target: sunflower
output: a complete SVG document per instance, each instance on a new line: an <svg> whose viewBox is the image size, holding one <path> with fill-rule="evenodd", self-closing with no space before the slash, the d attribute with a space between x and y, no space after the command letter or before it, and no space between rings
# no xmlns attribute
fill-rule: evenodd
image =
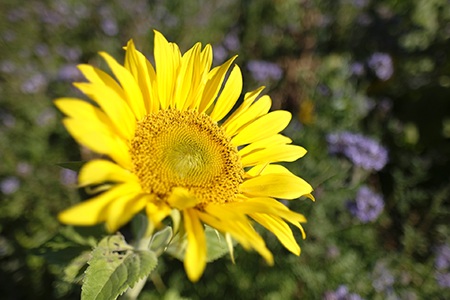
<svg viewBox="0 0 450 300"><path fill-rule="evenodd" d="M92 101L70 98L55 99L55 104L66 116L62 122L78 143L99 154L102 158L89 160L79 172L79 185L83 187L103 185L107 190L62 212L58 216L61 223L87 226L105 222L108 230L114 232L133 218L138 213L144 210L151 223L157 226L175 210L181 214L187 241L184 265L190 281L198 281L206 265L206 241L204 229L205 224L231 237L247 249L255 249L269 264L273 264L273 256L253 226L252 220L271 231L286 248L297 256L301 252L288 223L298 227L304 239L305 234L301 224L306 221L304 216L290 210L276 199L295 199L305 195L313 200L311 186L284 167L273 163L295 161L307 153L304 148L291 144L291 140L279 133L290 123L291 113L281 110L269 112L271 101L269 96L261 94L263 87L245 94L242 103L233 110L241 94L243 82L240 69L234 62L236 56L212 70L212 47L198 43L182 55L177 44L168 42L162 34L155 30L154 53L155 67L136 49L132 39L125 46L125 61L123 66L105 52L99 52L114 76L92 66L83 64L78 67L88 81L73 84Z"/></svg>

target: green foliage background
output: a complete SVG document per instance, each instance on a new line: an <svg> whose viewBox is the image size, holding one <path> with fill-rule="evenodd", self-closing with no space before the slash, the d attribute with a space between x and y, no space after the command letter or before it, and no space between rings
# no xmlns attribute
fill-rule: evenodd
<svg viewBox="0 0 450 300"><path fill-rule="evenodd" d="M308 218L306 241L300 241L303 254L299 257L289 254L271 234L263 233L276 259L275 267L268 267L258 255L236 248L236 265L226 257L209 264L201 280L195 284L188 282L180 261L164 256L141 295L141 299L318 299L342 285L367 299L450 299L450 289L439 286L435 278L435 251L438 246L449 243L450 99L450 7L447 0L398 1L394 0L261 0L236 1L214 0L182 1L68 0L20 1L5 0L0 3L0 292L2 299L76 299L80 297L80 281L84 262L81 258L77 268L64 269L64 265L80 253L90 250L103 233L102 228L79 229L92 240L80 239L57 222L55 214L84 198L77 189L73 173L58 167L58 163L89 158L89 154L79 148L61 125L61 116L52 104L52 99L63 96L81 96L69 83L80 78L73 70L78 62L103 66L95 52L105 50L120 60L123 56L122 46L132 37L141 51L151 58L153 46L153 29L159 30L184 51L198 41L210 43L228 57L239 53L237 61L244 71L244 90L248 91L260 85L267 85L266 92L274 99L274 109L289 109L295 117L285 133L310 151L305 158L286 166L315 186L316 204L302 199L288 203L291 209L301 212ZM389 163L381 172L361 173L347 159L329 155L325 135L342 130L362 133L381 142L389 150ZM383 194L385 210L377 220L364 224L349 213L346 205L363 183ZM257 82L246 67L252 59L277 63L283 70L283 78ZM380 80L366 62L376 52L388 53L393 61L393 75L387 80ZM382 291L374 287L380 264L393 276L394 282ZM365 69L361 75L355 75L355 62ZM62 254L55 249L59 244L68 247Z"/></svg>

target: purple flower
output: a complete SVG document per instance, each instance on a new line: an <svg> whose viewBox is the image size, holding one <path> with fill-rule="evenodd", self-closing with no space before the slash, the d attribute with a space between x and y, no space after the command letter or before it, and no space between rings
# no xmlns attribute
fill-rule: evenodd
<svg viewBox="0 0 450 300"><path fill-rule="evenodd" d="M391 272L387 269L385 263L383 262L377 262L377 263L373 272L373 275L374 279L372 283L372 285L376 291L381 292L389 292L392 288L393 285L395 281L395 279Z"/></svg>
<svg viewBox="0 0 450 300"><path fill-rule="evenodd" d="M84 77L75 64L66 64L61 67L58 72L57 76L59 80L63 81L67 81L71 82L76 81L81 81Z"/></svg>
<svg viewBox="0 0 450 300"><path fill-rule="evenodd" d="M101 27L104 33L109 36L114 36L118 34L119 30L117 22L113 19L103 19L101 23Z"/></svg>
<svg viewBox="0 0 450 300"><path fill-rule="evenodd" d="M435 275L437 281L440 286L446 288L450 288L450 273L443 273L437 272Z"/></svg>
<svg viewBox="0 0 450 300"><path fill-rule="evenodd" d="M6 178L0 182L0 191L5 195L9 195L14 193L18 190L20 186L20 182L18 178L13 176L11 176Z"/></svg>
<svg viewBox="0 0 450 300"><path fill-rule="evenodd" d="M338 287L336 291L330 291L326 292L323 298L323 300L361 300L364 298L362 298L357 294L353 293L349 293L348 288L344 285L342 285Z"/></svg>
<svg viewBox="0 0 450 300"><path fill-rule="evenodd" d="M236 52L240 47L240 43L238 35L234 32L229 32L225 37L223 43L226 48L231 51Z"/></svg>
<svg viewBox="0 0 450 300"><path fill-rule="evenodd" d="M38 73L29 78L24 82L22 83L21 87L21 91L24 93L29 94L33 94L42 91L47 85L47 79L43 74L39 73Z"/></svg>
<svg viewBox="0 0 450 300"><path fill-rule="evenodd" d="M450 249L449 245L442 245L436 249L435 268L436 268L435 277L437 281L438 284L442 287L450 288Z"/></svg>
<svg viewBox="0 0 450 300"><path fill-rule="evenodd" d="M60 172L60 181L63 185L70 186L75 186L77 182L77 174L75 171L68 169L62 169Z"/></svg>
<svg viewBox="0 0 450 300"><path fill-rule="evenodd" d="M387 150L376 141L362 135L348 132L329 134L327 138L330 153L337 154L342 154L352 161L355 165L367 170L374 170L379 171L385 166L388 160L388 155Z"/></svg>
<svg viewBox="0 0 450 300"><path fill-rule="evenodd" d="M254 79L259 82L265 82L269 80L272 80L276 81L280 80L283 75L283 71L277 64L260 60L252 60L247 63L247 67L251 74Z"/></svg>
<svg viewBox="0 0 450 300"><path fill-rule="evenodd" d="M393 74L394 70L393 67L393 63L391 58L388 54L376 52L369 58L368 62L368 66L374 71L376 76L380 79L384 81L388 80Z"/></svg>
<svg viewBox="0 0 450 300"><path fill-rule="evenodd" d="M383 199L381 195L374 192L365 185L358 190L355 201L348 204L348 207L351 213L358 218L361 222L366 223L375 220L379 216L382 211L384 207L384 203Z"/></svg>
<svg viewBox="0 0 450 300"><path fill-rule="evenodd" d="M0 124L3 124L5 127L12 128L14 127L16 123L16 119L13 115L8 113L8 112L0 110Z"/></svg>
<svg viewBox="0 0 450 300"><path fill-rule="evenodd" d="M225 47L221 45L218 45L214 47L213 52L214 63L217 64L221 63L224 61L228 54L228 52Z"/></svg>
<svg viewBox="0 0 450 300"><path fill-rule="evenodd" d="M364 65L362 63L358 62L354 62L350 67L350 71L352 75L359 77L365 74L365 72Z"/></svg>
<svg viewBox="0 0 450 300"><path fill-rule="evenodd" d="M436 253L435 266L437 270L442 270L449 269L450 267L450 247L447 245L443 245L439 247L438 247L436 251Z"/></svg>

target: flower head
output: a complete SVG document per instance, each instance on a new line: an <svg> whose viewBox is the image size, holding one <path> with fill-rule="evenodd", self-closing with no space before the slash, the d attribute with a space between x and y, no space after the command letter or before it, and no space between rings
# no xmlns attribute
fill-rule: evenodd
<svg viewBox="0 0 450 300"><path fill-rule="evenodd" d="M366 186L362 186L358 191L354 202L349 203L349 209L351 213L355 216L362 222L366 223L375 220L379 216L382 211L384 207L384 202L382 196L374 192Z"/></svg>
<svg viewBox="0 0 450 300"><path fill-rule="evenodd" d="M212 69L212 48L208 45L203 48L199 42L182 55L177 45L168 42L160 32L155 32L154 66L137 50L131 40L127 44L123 66L105 52L100 53L110 68L115 78L89 64L78 67L89 82L75 83L76 87L91 99L95 105L79 99L62 98L55 101L56 106L67 115L63 122L69 132L81 144L106 158L92 160L84 165L79 174L79 186L104 185L108 190L61 213L58 218L64 223L78 225L92 225L104 222L111 232L124 225L138 212L145 211L150 221L157 226L176 209L181 213L187 241L184 263L188 277L193 281L198 280L206 265L206 247L204 223L232 237L247 249L253 249L260 253L269 264L273 264L273 256L250 222L251 218L273 233L288 250L299 255L300 249L288 224L298 227L304 236L301 224L306 221L303 215L292 211L274 198L294 199L304 195L311 197L312 188L307 182L293 174L284 167L273 163L295 161L307 152L304 148L291 144L291 140L279 133L289 124L292 115L286 111L270 111L271 99L267 96L260 96L262 88L245 94L242 104L232 111L242 91L242 77L239 67L233 64L235 57Z"/></svg>
<svg viewBox="0 0 450 300"><path fill-rule="evenodd" d="M323 300L362 300L362 299L358 294L354 293L350 293L347 286L343 285L341 285L334 291L330 291L326 292L323 298Z"/></svg>
<svg viewBox="0 0 450 300"><path fill-rule="evenodd" d="M440 246L436 249L435 268L436 268L435 272L435 276L438 283L441 287L450 287L450 249L449 245L445 244Z"/></svg>
<svg viewBox="0 0 450 300"><path fill-rule="evenodd" d="M394 70L392 59L388 54L384 53L376 52L368 59L368 66L372 69L375 74L380 80L385 81L392 77Z"/></svg>
<svg viewBox="0 0 450 300"><path fill-rule="evenodd" d="M283 75L283 71L277 64L265 61L259 60L253 60L247 63L247 67L254 79L259 82L264 82L270 80L276 81L280 80Z"/></svg>
<svg viewBox="0 0 450 300"><path fill-rule="evenodd" d="M376 141L362 135L349 132L343 132L339 133L335 133L327 135L327 140L329 147L329 152L337 154L342 154L353 162L353 164L367 170L374 170L379 171L385 166L388 160L388 153L386 149Z"/></svg>

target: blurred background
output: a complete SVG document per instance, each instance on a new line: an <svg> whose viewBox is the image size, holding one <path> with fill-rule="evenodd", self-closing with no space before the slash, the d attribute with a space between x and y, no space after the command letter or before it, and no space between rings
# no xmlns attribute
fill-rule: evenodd
<svg viewBox="0 0 450 300"><path fill-rule="evenodd" d="M286 202L289 207L307 216L306 241L296 234L303 250L300 258L288 253L270 233L262 232L275 257L275 267L268 267L259 255L236 248L236 265L227 256L209 264L201 280L195 284L188 282L180 261L164 256L141 297L149 299L450 299L450 180L450 4L448 0L246 0L147 1L107 0L1 0L0 8L0 299L79 299L80 282L62 263L70 258L69 254L50 259L39 250L60 235L62 227L56 219L56 213L80 200L75 172L58 166L61 162L82 160L86 156L64 129L52 100L64 96L81 97L70 82L83 80L75 65L86 62L105 69L96 52L105 50L123 62L123 46L132 37L138 48L151 60L153 53L153 29L159 30L185 52L197 41L213 44L215 66L236 54L244 75L244 92L262 85L274 101L274 109L285 109L293 112L293 120L284 133L309 151L305 158L285 165L314 185L316 204L304 199Z"/></svg>

